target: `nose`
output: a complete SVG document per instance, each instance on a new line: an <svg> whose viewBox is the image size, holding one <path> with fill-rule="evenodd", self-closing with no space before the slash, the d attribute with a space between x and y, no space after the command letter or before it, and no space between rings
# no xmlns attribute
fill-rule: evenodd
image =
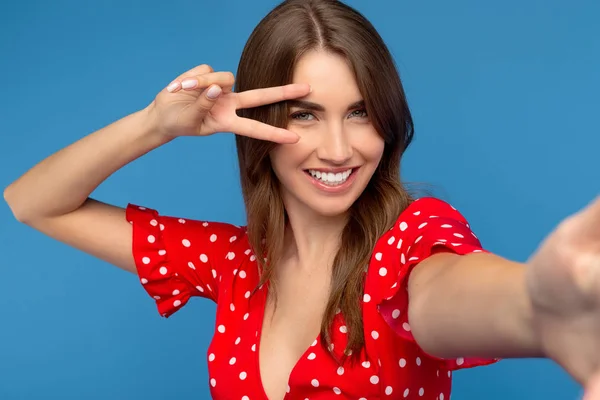
<svg viewBox="0 0 600 400"><path fill-rule="evenodd" d="M337 165L342 165L348 162L352 158L353 150L347 134L342 123L332 123L325 126L327 131L323 133L321 142L317 152L317 157L322 161Z"/></svg>

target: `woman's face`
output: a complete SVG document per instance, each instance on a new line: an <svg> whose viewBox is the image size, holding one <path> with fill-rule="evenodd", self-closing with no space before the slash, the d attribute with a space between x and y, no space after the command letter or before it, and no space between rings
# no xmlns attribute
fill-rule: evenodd
<svg viewBox="0 0 600 400"><path fill-rule="evenodd" d="M310 51L300 59L294 72L293 83L309 83L313 91L309 95L296 101L290 101L291 108L287 128L300 136L298 143L278 145L270 154L273 168L282 185L282 194L286 208L302 215L313 212L323 216L335 216L345 213L365 189L380 161L384 150L384 142L374 128L363 104L363 99L346 59L338 55L322 51Z"/></svg>

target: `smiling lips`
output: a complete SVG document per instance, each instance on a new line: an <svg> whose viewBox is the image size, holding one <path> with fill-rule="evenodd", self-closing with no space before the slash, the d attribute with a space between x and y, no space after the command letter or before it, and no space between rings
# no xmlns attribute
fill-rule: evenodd
<svg viewBox="0 0 600 400"><path fill-rule="evenodd" d="M331 172L324 172L317 170L309 169L308 172L312 177L319 180L324 183L329 185L334 186L344 183L348 178L352 172L351 168L344 171L335 173Z"/></svg>
<svg viewBox="0 0 600 400"><path fill-rule="evenodd" d="M325 169L321 170L311 169L305 170L306 175L317 188L329 193L337 193L345 191L351 185L355 178L358 167L353 168L343 169Z"/></svg>

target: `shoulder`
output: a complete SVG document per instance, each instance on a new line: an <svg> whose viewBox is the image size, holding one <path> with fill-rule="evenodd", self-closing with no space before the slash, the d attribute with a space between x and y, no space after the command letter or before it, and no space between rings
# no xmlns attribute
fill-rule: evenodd
<svg viewBox="0 0 600 400"><path fill-rule="evenodd" d="M388 264L397 274L407 273L413 266L436 252L443 251L448 251L460 254L484 251L478 237L475 234L466 218L454 207L449 203L436 197L423 197L414 201L400 214L392 227L380 237L375 246L370 267L381 263L382 258L386 258L386 269Z"/></svg>
<svg viewBox="0 0 600 400"><path fill-rule="evenodd" d="M399 216L396 222L409 221L419 221L428 219L443 218L449 218L454 219L462 223L467 224L466 218L454 207L449 203L441 199L433 197L425 197L414 200Z"/></svg>
<svg viewBox="0 0 600 400"><path fill-rule="evenodd" d="M481 245L477 237L471 228L466 218L454 207L449 203L441 199L433 197L423 197L414 201L400 213L393 226L379 238L375 246L371 263L379 264L384 254L388 260L386 264L391 266L398 272L410 267L417 262L422 260L432 254L432 248L446 247L450 250L456 252L459 247L463 250L481 250Z"/></svg>
<svg viewBox="0 0 600 400"><path fill-rule="evenodd" d="M395 238L402 237L406 243L406 238L414 237L413 239L423 232L431 229L434 227L453 228L457 227L470 229L469 223L462 213L449 203L441 199L433 197L423 197L413 201L407 208L402 211L389 231ZM385 239L382 237L380 241Z"/></svg>

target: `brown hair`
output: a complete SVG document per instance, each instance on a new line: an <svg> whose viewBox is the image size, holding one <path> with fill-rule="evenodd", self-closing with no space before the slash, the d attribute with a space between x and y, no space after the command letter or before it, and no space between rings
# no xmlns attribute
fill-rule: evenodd
<svg viewBox="0 0 600 400"><path fill-rule="evenodd" d="M412 199L400 182L400 157L413 138L413 123L401 82L392 57L384 42L370 22L357 11L339 1L325 0L288 0L278 5L254 29L242 53L236 79L236 92L291 83L295 66L301 56L311 50L325 50L345 57L353 71L374 127L385 141L382 159L365 190L349 210L349 219L342 233L340 247L334 260L329 300L321 326L321 336L328 347L331 343L330 328L338 308L342 312L348 331L348 343L345 353L359 354L364 345L361 302L363 296L366 267L378 238L388 230ZM272 169L269 154L276 144L241 136L236 136L242 190L246 207L249 241L258 257L262 272L260 286L270 279L273 270L283 251L283 240L287 219L279 188L279 182ZM287 127L288 109L286 102L275 104L237 111L240 116L253 119L279 127Z"/></svg>

